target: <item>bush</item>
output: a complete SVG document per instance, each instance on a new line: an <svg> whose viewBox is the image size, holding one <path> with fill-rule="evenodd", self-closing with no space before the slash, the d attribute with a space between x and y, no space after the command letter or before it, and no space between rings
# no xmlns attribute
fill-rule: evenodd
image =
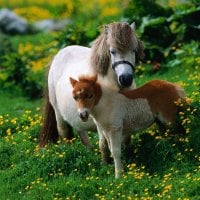
<svg viewBox="0 0 200 200"><path fill-rule="evenodd" d="M200 40L200 32L198 24L199 24L198 20L200 16L200 6L198 6L198 3L192 2L188 4L177 4L173 9L166 7L164 8L157 4L153 1L149 0L145 0L141 1L133 0L125 11L125 17L128 17L128 20L131 21L135 20L139 26L139 33L141 37L145 44L146 50L146 59L161 62L167 62L173 57L172 52L173 54L172 47L176 46L180 43L185 42L189 42L192 40Z"/></svg>

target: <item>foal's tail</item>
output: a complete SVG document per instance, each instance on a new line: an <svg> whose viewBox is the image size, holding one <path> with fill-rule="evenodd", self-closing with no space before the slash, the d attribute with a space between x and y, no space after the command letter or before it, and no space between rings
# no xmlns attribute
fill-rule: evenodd
<svg viewBox="0 0 200 200"><path fill-rule="evenodd" d="M45 110L44 119L40 134L39 143L39 147L41 148L48 144L49 142L53 141L55 143L57 142L58 138L57 122L56 121L55 112L49 100L48 87L47 88L45 92Z"/></svg>

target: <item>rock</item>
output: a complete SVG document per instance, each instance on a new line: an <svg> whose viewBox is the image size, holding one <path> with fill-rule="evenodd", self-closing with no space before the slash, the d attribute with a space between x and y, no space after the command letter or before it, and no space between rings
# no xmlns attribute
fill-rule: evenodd
<svg viewBox="0 0 200 200"><path fill-rule="evenodd" d="M20 17L10 10L8 9L1 9L0 12L0 31L5 32L3 33L16 34L24 34L28 32L29 30L29 24L27 22L24 18Z"/></svg>
<svg viewBox="0 0 200 200"><path fill-rule="evenodd" d="M47 20L45 20L39 21L33 24L33 27L37 30L46 32L57 31L64 29L66 25L67 25L72 22L68 19L58 20L45 19Z"/></svg>

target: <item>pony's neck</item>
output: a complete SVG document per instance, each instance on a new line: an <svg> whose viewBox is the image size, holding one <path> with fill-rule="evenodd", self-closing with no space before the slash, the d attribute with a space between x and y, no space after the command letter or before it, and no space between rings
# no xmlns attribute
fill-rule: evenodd
<svg viewBox="0 0 200 200"><path fill-rule="evenodd" d="M118 83L117 80L116 76L110 66L108 69L107 75L105 76L101 76L103 75L98 74L98 81L103 88L107 88L114 91L119 91Z"/></svg>

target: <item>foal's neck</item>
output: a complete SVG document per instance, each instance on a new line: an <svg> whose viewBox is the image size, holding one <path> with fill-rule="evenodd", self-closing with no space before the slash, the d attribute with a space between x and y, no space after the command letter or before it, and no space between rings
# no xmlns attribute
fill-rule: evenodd
<svg viewBox="0 0 200 200"><path fill-rule="evenodd" d="M102 89L99 83L95 83L93 86L93 88L95 99L95 107L97 105L102 96Z"/></svg>

